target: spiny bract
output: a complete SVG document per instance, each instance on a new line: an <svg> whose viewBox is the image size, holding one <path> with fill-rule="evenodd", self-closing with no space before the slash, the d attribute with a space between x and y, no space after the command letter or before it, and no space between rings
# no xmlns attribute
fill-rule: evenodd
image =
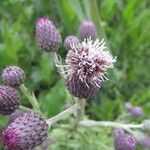
<svg viewBox="0 0 150 150"><path fill-rule="evenodd" d="M19 107L20 103L20 96L18 91L14 88L9 86L1 85L0 86L0 114L5 115L10 115L12 113Z"/></svg>

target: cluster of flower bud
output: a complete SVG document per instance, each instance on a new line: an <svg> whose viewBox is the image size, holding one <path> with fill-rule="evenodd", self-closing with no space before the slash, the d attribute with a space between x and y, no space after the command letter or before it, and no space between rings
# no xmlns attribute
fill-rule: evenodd
<svg viewBox="0 0 150 150"><path fill-rule="evenodd" d="M2 77L3 85L0 85L0 114L5 115L9 115L9 119L8 126L2 131L1 132L1 138L0 138L5 148L5 149L12 150L27 150L35 148L38 145L42 144L45 140L47 136L48 127L45 118L43 118L40 114L32 112L25 112L18 109L20 104L20 95L18 89L17 91L17 87L24 83L25 79L25 74L23 70L19 67L15 66L9 66L11 67L6 67L2 72Z"/></svg>
<svg viewBox="0 0 150 150"><path fill-rule="evenodd" d="M113 64L117 61L116 60L106 48L104 40L100 41L99 40L95 40L96 36L96 28L94 24L91 20L86 20L81 23L78 30L79 34L79 39L75 36L71 35L67 37L64 41L64 46L68 51L69 49L66 59L66 66L65 64L66 72L66 78L65 76L66 81L66 85L69 91L73 96L81 98L87 98L95 94L100 88L102 84L102 81L109 80L106 76L107 72L107 69L112 68L113 68ZM41 18L37 20L36 25L36 39L39 46L42 49L50 52L56 50L60 47L61 43L61 37L57 29L54 25L52 21L47 17L43 18Z"/></svg>
<svg viewBox="0 0 150 150"><path fill-rule="evenodd" d="M79 27L78 34L79 32L79 39L75 36L71 35L66 37L65 41L64 42L64 46L67 50L71 50L73 47L78 45L80 41L78 40L81 39L81 42L85 40L85 39L89 39L89 38L93 40L96 38L96 28L94 24L91 20L86 20L84 21L83 21Z"/></svg>
<svg viewBox="0 0 150 150"><path fill-rule="evenodd" d="M19 107L20 103L20 95L18 89L17 91L17 87L24 83L25 79L25 74L23 70L20 67L16 66L9 66L11 67L6 67L2 72L2 76L3 85L0 85L0 114L5 115L9 115L13 113Z"/></svg>
<svg viewBox="0 0 150 150"><path fill-rule="evenodd" d="M95 40L96 36L96 28L93 22L89 20L84 20L81 24L79 28L79 32L80 38L83 41L81 42L80 43L76 36L68 36L65 40L64 46L69 50L67 55L66 58L66 66L65 64L66 70L66 84L67 88L72 95L79 98L87 98L93 96L99 90L101 86L103 81L108 80L106 76L108 67L109 68L113 68L113 64L117 61L116 60L106 48L104 40L100 41L99 40Z"/></svg>

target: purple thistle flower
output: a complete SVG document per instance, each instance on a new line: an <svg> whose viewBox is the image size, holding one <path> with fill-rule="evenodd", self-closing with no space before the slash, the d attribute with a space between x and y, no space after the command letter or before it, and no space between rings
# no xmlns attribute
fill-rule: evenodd
<svg viewBox="0 0 150 150"><path fill-rule="evenodd" d="M102 40L100 43L97 39L94 43L92 40L88 39L87 40L73 47L72 48L68 53L66 59L66 65L67 69L66 82L67 87L71 94L77 97L84 98L91 96L96 93L99 89L102 81L108 80L105 74L108 68L113 68L113 63L116 62L116 58L113 58L109 51L106 51L105 42Z"/></svg>
<svg viewBox="0 0 150 150"><path fill-rule="evenodd" d="M64 42L64 47L68 50L70 50L73 45L75 45L79 44L79 39L75 36L70 36L66 37L66 38Z"/></svg>
<svg viewBox="0 0 150 150"><path fill-rule="evenodd" d="M122 129L120 128L116 128L114 131L114 144L115 150L135 150L136 146L136 142L134 137L131 135L127 133Z"/></svg>
<svg viewBox="0 0 150 150"><path fill-rule="evenodd" d="M96 35L96 28L93 22L89 20L86 20L80 25L79 30L79 34L81 39L87 39L91 37L91 39L95 39Z"/></svg>
<svg viewBox="0 0 150 150"><path fill-rule="evenodd" d="M15 88L7 86L1 85L0 86L0 114L5 115L10 115L12 113L19 107L20 103L20 97L19 93Z"/></svg>
<svg viewBox="0 0 150 150"><path fill-rule="evenodd" d="M47 17L43 18L39 18L36 23L36 40L40 48L48 52L53 51L55 51L59 48L62 43L61 35L60 34L55 26L51 20Z"/></svg>
<svg viewBox="0 0 150 150"><path fill-rule="evenodd" d="M42 144L43 140L44 142L47 136L48 128L48 127L45 120L42 116L37 113L31 112L27 112L29 113L26 113L22 116L18 118L5 129L3 130L2 137L2 142L6 149L11 150L27 150L32 149L41 144Z"/></svg>
<svg viewBox="0 0 150 150"><path fill-rule="evenodd" d="M2 79L4 83L4 84L15 87L21 85L23 83L24 83L26 76L25 78L25 74L24 71L19 67L15 66L12 66L5 68L2 73Z"/></svg>
<svg viewBox="0 0 150 150"><path fill-rule="evenodd" d="M142 108L137 106L136 106L134 107L133 107L131 112L133 117L140 117L144 115L144 112Z"/></svg>

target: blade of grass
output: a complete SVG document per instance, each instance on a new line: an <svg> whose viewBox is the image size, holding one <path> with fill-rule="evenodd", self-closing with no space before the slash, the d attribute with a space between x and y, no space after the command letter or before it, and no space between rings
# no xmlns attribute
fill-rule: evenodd
<svg viewBox="0 0 150 150"><path fill-rule="evenodd" d="M91 11L91 17L95 24L97 31L97 35L99 39L103 39L103 37L106 41L107 40L104 30L101 24L101 21L98 8L97 0L92 0L90 1Z"/></svg>
<svg viewBox="0 0 150 150"><path fill-rule="evenodd" d="M81 6L81 4L79 0L71 0L69 1L72 6L72 7L76 13L76 15L77 15L80 22L84 20L85 18L86 20L86 17Z"/></svg>
<svg viewBox="0 0 150 150"><path fill-rule="evenodd" d="M83 2L83 7L85 11L86 15L88 19L91 19L91 13L90 4L90 0L85 0L81 1Z"/></svg>

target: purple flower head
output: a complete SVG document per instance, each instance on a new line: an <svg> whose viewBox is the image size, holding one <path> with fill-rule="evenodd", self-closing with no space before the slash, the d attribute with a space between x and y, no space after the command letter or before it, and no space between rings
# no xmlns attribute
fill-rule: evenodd
<svg viewBox="0 0 150 150"><path fill-rule="evenodd" d="M64 47L68 50L70 50L72 46L79 44L79 39L75 36L70 36L66 37L66 38L64 42Z"/></svg>
<svg viewBox="0 0 150 150"><path fill-rule="evenodd" d="M14 149L15 150L27 150L32 149L41 144L46 139L47 135L48 127L45 120L42 116L37 113L32 112L28 112L18 118L5 129L3 131L2 136L2 140L3 144L6 149L10 150Z"/></svg>
<svg viewBox="0 0 150 150"><path fill-rule="evenodd" d="M25 78L25 74L24 72L20 67L16 66L11 66L6 68L5 68L2 73L2 79L4 83L4 84L14 87L21 85L23 82L24 84Z"/></svg>
<svg viewBox="0 0 150 150"><path fill-rule="evenodd" d="M136 142L134 137L131 135L127 133L122 129L121 128L118 128L114 129L114 144L115 150L135 150L136 146Z"/></svg>
<svg viewBox="0 0 150 150"><path fill-rule="evenodd" d="M142 108L137 106L136 106L132 108L132 112L131 112L133 117L140 117L144 115L144 112Z"/></svg>
<svg viewBox="0 0 150 150"><path fill-rule="evenodd" d="M94 42L90 39L88 39L83 42L73 47L72 48L68 53L66 59L66 70L67 68L66 83L67 87L71 94L77 97L84 98L91 96L96 93L99 89L101 85L101 82L107 80L106 74L108 68L113 68L113 65L115 61L116 63L116 58L112 58L114 57L106 50L105 43L103 40L100 43L98 39Z"/></svg>
<svg viewBox="0 0 150 150"><path fill-rule="evenodd" d="M36 40L38 44L41 49L46 51L48 52L52 51L56 51L60 46L62 43L61 35L60 34L55 26L51 20L47 17L43 18L39 18L36 23Z"/></svg>
<svg viewBox="0 0 150 150"><path fill-rule="evenodd" d="M12 113L19 107L20 103L20 96L18 92L15 88L7 86L1 85L0 86L0 114L5 115L10 115Z"/></svg>
<svg viewBox="0 0 150 150"><path fill-rule="evenodd" d="M91 37L91 39L95 39L96 35L96 28L93 22L89 20L85 20L84 23L83 21L79 28L79 34L81 39L87 39Z"/></svg>

